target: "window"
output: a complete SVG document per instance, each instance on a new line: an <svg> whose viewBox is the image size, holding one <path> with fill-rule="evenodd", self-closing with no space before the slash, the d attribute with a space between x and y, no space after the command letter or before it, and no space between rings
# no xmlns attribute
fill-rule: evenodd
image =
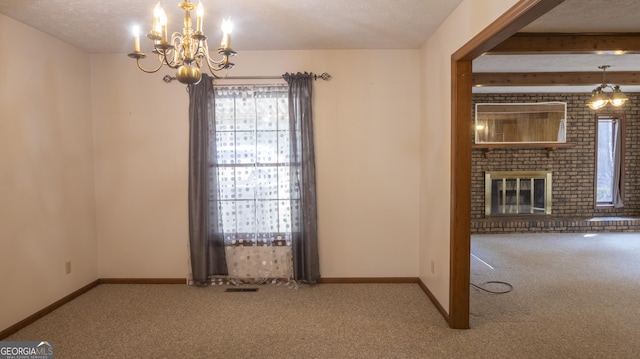
<svg viewBox="0 0 640 359"><path fill-rule="evenodd" d="M618 116L606 115L597 115L596 137L596 176L595 191L596 207L614 206L617 207L622 207L622 194L623 152L624 145L623 140L623 119Z"/></svg>
<svg viewBox="0 0 640 359"><path fill-rule="evenodd" d="M229 244L268 244L290 242L291 223L290 174L289 160L290 156L289 139L288 86L255 86L215 86L215 125L216 135L212 150L217 160L213 167L217 170L217 187L212 184L211 189L217 188L219 194L217 203L211 203L211 208L218 208L222 214L221 219L225 240Z"/></svg>

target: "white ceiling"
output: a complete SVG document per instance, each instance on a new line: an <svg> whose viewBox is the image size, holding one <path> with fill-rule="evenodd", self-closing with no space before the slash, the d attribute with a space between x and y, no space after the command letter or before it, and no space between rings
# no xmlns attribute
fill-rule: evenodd
<svg viewBox="0 0 640 359"><path fill-rule="evenodd" d="M235 51L252 50L349 49L415 49L420 47L440 24L449 16L463 0L229 0L225 1L201 0L205 8L204 32L214 40L222 37L219 28L222 18L230 17L234 25L232 41ZM93 53L126 53L132 50L131 28L135 24L139 25L143 32L149 32L152 22L152 10L158 0L0 0L0 13L24 23L62 40ZM167 13L169 20L169 32L182 31L182 20L184 13L178 6L179 0L161 0L161 5Z"/></svg>
<svg viewBox="0 0 640 359"><path fill-rule="evenodd" d="M219 25L222 17L230 17L235 25L232 40L233 48L240 53L245 50L354 49L418 49L462 0L238 0L222 1L202 0L205 10L204 31L214 40L220 36ZM57 38L93 53L126 53L132 50L131 28L135 23L144 30L150 27L153 7L158 0L0 0L0 13L15 19ZM525 32L640 32L640 0L564 0L566 1L524 29ZM610 71L632 71L640 68L639 55L484 55L474 61L474 72L543 72L566 71L598 71L600 65L611 65ZM473 92L566 91L590 92L593 87L538 87L525 89L509 87L501 88L475 88ZM161 0L162 5L169 17L169 27L171 31L181 30L182 10L177 7L178 0ZM640 88L626 87L622 90L640 92Z"/></svg>
<svg viewBox="0 0 640 359"><path fill-rule="evenodd" d="M638 32L640 25L637 18L640 14L640 1L636 0L566 0L522 30L524 32L567 32L571 33L592 32Z"/></svg>

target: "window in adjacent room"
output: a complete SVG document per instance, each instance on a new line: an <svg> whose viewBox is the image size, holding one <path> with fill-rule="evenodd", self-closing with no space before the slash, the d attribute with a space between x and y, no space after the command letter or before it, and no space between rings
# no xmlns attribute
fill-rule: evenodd
<svg viewBox="0 0 640 359"><path fill-rule="evenodd" d="M596 207L606 207L611 206L618 207L622 207L623 180L622 180L624 157L624 122L622 116L604 115L598 114L596 124L596 154L595 197Z"/></svg>

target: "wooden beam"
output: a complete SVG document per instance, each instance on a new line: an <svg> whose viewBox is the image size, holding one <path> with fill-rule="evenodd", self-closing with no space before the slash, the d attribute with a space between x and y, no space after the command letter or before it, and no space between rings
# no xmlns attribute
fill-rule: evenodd
<svg viewBox="0 0 640 359"><path fill-rule="evenodd" d="M598 72L537 72L515 73L503 73L499 72L489 73L473 73L473 86L477 87L494 86L588 86L601 84L603 79L603 71ZM640 72L606 72L606 81L611 84L621 85L640 85Z"/></svg>
<svg viewBox="0 0 640 359"><path fill-rule="evenodd" d="M640 53L640 33L609 33L587 34L551 33L517 33L491 49L486 54L506 55L511 54L603 54L611 53L616 54L636 54Z"/></svg>

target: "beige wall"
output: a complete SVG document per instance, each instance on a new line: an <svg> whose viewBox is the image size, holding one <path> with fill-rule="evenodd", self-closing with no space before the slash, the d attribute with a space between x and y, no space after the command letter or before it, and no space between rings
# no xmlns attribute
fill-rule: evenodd
<svg viewBox="0 0 640 359"><path fill-rule="evenodd" d="M243 51L235 58L236 68L231 71L235 76L270 75L301 71L328 72L334 77L330 82L315 81L314 97L319 208L319 245L322 277L367 277L400 276L414 277L418 275L418 201L419 155L419 50L386 51L342 50L338 51ZM176 82L168 85L161 81L162 74L144 74L123 54L111 55L92 55L95 133L97 217L99 277L186 277L188 273L187 185L188 101L184 86Z"/></svg>
<svg viewBox="0 0 640 359"><path fill-rule="evenodd" d="M187 219L186 176L187 171L188 131L187 113L188 99L185 88L175 84L165 85L160 74L149 75L137 70L135 63L124 54L110 55L92 55L92 80L96 189L96 203L99 277L104 278L130 278L145 277L152 278L183 277L187 263L187 246L186 237Z"/></svg>
<svg viewBox="0 0 640 359"><path fill-rule="evenodd" d="M449 305L450 210L451 134L451 55L518 1L516 0L465 0L426 43L421 50L422 68L421 75L423 92L421 132L420 228L419 249L419 276L447 312Z"/></svg>
<svg viewBox="0 0 640 359"><path fill-rule="evenodd" d="M183 85L162 83L162 74L144 75L125 54L89 55L0 15L0 46L5 49L21 49L20 58L12 51L0 51L0 217L2 290L0 294L0 328L7 327L99 277L186 277L188 273L187 229L187 96ZM329 82L315 82L315 102L321 272L324 277L347 277L420 276L444 307L448 307L450 120L450 55L517 0L466 0L421 50L361 50L240 52L233 75L277 75L287 71L330 72L334 78ZM72 274L64 275L64 262L72 260ZM433 274L430 270L431 260L436 266Z"/></svg>
<svg viewBox="0 0 640 359"><path fill-rule="evenodd" d="M98 278L95 231L90 82L90 63L88 54L0 14L0 83L0 331L10 326ZM65 275L65 264L68 260L72 262L71 274Z"/></svg>

